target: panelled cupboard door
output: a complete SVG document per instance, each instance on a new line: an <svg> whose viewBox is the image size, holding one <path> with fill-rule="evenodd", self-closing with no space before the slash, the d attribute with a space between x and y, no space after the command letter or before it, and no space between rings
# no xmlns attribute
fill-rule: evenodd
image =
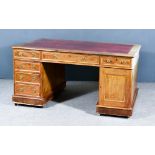
<svg viewBox="0 0 155 155"><path fill-rule="evenodd" d="M100 71L99 89L99 104L108 107L112 107L129 108L131 105L131 70L120 69L106 68L102 68L101 66Z"/></svg>

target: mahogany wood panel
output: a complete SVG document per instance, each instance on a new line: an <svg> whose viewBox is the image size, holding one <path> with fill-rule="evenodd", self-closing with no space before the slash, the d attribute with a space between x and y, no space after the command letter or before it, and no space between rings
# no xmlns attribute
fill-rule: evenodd
<svg viewBox="0 0 155 155"><path fill-rule="evenodd" d="M131 97L131 74L130 70L121 69L105 68L100 68L100 72L99 91L99 101L100 105L108 106L109 107L113 107L126 108L130 107Z"/></svg>
<svg viewBox="0 0 155 155"><path fill-rule="evenodd" d="M42 97L45 98L53 98L56 92L57 93L59 91L64 89L66 85L65 76L65 69L63 64L46 63L43 63L42 66Z"/></svg>
<svg viewBox="0 0 155 155"><path fill-rule="evenodd" d="M17 45L13 47L14 57L14 91L13 100L16 104L20 104L38 106L44 106L49 99L53 99L56 94L60 92L64 89L66 85L65 76L65 64L83 65L90 66L98 66L100 71L99 78L99 98L98 102L96 106L96 112L100 114L114 115L119 116L123 116L128 117L132 115L133 108L136 97L138 91L137 86L137 75L140 45L130 45L107 43L102 43L88 42L76 41L50 40L44 39L21 45Z"/></svg>

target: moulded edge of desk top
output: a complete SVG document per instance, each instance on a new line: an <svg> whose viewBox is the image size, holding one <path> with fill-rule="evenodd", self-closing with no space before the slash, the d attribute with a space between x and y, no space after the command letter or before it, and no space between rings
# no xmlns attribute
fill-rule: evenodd
<svg viewBox="0 0 155 155"><path fill-rule="evenodd" d="M41 48L25 47L20 45L12 46L13 49L21 49L38 51L57 52L67 53L80 54L96 55L101 56L107 55L108 56L114 56L127 57L131 58L135 57L136 53L140 53L139 52L141 48L141 45L135 44L131 49L128 54L118 53L112 53L107 51L105 52L99 52L93 51L95 52L90 51L76 50L60 49L45 48Z"/></svg>

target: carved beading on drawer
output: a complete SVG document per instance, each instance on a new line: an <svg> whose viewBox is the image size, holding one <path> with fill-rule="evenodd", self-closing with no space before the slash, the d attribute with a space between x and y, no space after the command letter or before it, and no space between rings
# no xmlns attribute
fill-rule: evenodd
<svg viewBox="0 0 155 155"><path fill-rule="evenodd" d="M77 54L65 53L49 52L43 52L42 55L42 60L45 61L61 62L67 63L80 64L96 65L97 67L99 64L99 56L89 55Z"/></svg>
<svg viewBox="0 0 155 155"><path fill-rule="evenodd" d="M15 72L15 81L25 82L38 83L40 82L40 74L34 73L29 73Z"/></svg>
<svg viewBox="0 0 155 155"><path fill-rule="evenodd" d="M101 65L106 66L112 66L113 64L114 68L116 66L117 67L121 66L122 67L126 67L130 68L132 65L132 59L130 58L117 57L113 56L114 57L110 56L102 56L100 60L101 60L100 63L101 61Z"/></svg>
<svg viewBox="0 0 155 155"><path fill-rule="evenodd" d="M40 63L34 62L27 62L23 61L15 60L14 65L15 70L21 70L30 71L34 71L39 72L40 70Z"/></svg>
<svg viewBox="0 0 155 155"><path fill-rule="evenodd" d="M15 94L18 95L30 96L34 96L35 97L40 96L40 87L41 86L37 85L32 84L34 85L26 84L15 83Z"/></svg>
<svg viewBox="0 0 155 155"><path fill-rule="evenodd" d="M40 52L39 51L25 50L19 49L15 49L14 52L14 57L16 58L29 59L39 60L40 58Z"/></svg>

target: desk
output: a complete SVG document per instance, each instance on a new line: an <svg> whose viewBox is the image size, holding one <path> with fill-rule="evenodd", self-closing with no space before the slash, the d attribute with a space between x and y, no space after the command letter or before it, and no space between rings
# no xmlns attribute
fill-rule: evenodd
<svg viewBox="0 0 155 155"><path fill-rule="evenodd" d="M134 102L136 98L137 92L137 86L136 82L137 78L137 70L139 55L140 45L115 44L111 43L93 42L80 41L58 40L41 39L36 41L20 45L13 46L14 74L14 91L13 100L15 104L19 104L37 106L44 106L49 99L53 99L54 96L65 88L66 84L65 77L65 70L64 65L68 64L90 66L94 66L99 67L99 98L97 103L96 108L97 113L102 114L121 116L130 117L132 114Z"/></svg>

